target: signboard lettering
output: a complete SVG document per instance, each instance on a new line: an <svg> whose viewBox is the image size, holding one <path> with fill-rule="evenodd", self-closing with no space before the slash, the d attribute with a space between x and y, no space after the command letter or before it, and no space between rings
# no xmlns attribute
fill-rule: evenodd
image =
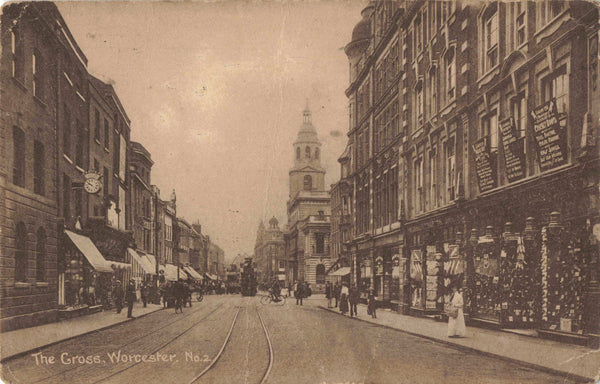
<svg viewBox="0 0 600 384"><path fill-rule="evenodd" d="M503 146L506 171L506 175L509 182L515 181L524 177L524 137L518 137L518 133L516 131L513 117L509 117L500 123L500 129L502 137Z"/></svg>
<svg viewBox="0 0 600 384"><path fill-rule="evenodd" d="M486 136L477 141L473 144L473 148L475 155L476 172L478 180L480 192L484 192L492 189L496 187L496 174L494 157L490 152L490 145L489 136Z"/></svg>
<svg viewBox="0 0 600 384"><path fill-rule="evenodd" d="M560 126L560 122L567 116L560 116L557 111L555 100L553 99L532 110L533 124L533 132L540 164L540 168L542 172L566 163L566 144L565 129Z"/></svg>

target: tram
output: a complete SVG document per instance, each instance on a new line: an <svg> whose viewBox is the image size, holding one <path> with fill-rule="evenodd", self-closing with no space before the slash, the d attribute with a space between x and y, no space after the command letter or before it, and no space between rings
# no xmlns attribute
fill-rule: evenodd
<svg viewBox="0 0 600 384"><path fill-rule="evenodd" d="M247 257L241 266L240 270L240 278L241 292L242 296L255 296L257 292L257 286L256 271L255 266L251 257Z"/></svg>

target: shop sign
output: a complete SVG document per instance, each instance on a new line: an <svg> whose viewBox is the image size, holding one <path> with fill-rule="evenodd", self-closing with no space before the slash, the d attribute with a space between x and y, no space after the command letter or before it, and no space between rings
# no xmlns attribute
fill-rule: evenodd
<svg viewBox="0 0 600 384"><path fill-rule="evenodd" d="M513 117L510 117L500 122L500 128L503 145L506 173L507 178L510 183L524 177L524 137L519 137L516 130Z"/></svg>
<svg viewBox="0 0 600 384"><path fill-rule="evenodd" d="M473 144L473 148L475 156L475 163L480 192L484 192L492 189L496 187L496 170L494 158L491 153L489 136L485 136Z"/></svg>
<svg viewBox="0 0 600 384"><path fill-rule="evenodd" d="M533 122L533 133L535 140L541 171L543 172L566 163L566 129L560 126L560 120L567 118L564 116L560 116L557 111L555 98L535 108L532 112Z"/></svg>

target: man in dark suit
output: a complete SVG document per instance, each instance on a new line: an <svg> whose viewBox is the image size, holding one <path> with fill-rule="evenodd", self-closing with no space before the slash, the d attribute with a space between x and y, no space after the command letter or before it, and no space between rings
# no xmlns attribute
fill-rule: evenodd
<svg viewBox="0 0 600 384"><path fill-rule="evenodd" d="M357 305L359 301L359 296L360 298L359 292L357 286L352 286L349 291L350 316L352 317L357 316Z"/></svg>
<svg viewBox="0 0 600 384"><path fill-rule="evenodd" d="M116 313L118 314L120 313L123 306L123 302L124 294L123 288L121 285L121 281L117 280L113 289L112 293L112 297L114 300L115 305L116 309Z"/></svg>
<svg viewBox="0 0 600 384"><path fill-rule="evenodd" d="M133 305L137 298L136 295L136 289L134 279L130 280L127 286L125 299L128 306L128 310L127 317L130 318L134 318L132 315Z"/></svg>

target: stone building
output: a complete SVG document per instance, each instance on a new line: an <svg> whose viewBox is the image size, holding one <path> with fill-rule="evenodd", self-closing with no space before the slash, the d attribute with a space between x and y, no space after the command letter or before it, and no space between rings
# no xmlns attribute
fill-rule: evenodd
<svg viewBox="0 0 600 384"><path fill-rule="evenodd" d="M353 281L364 287L374 287L382 304L417 314L442 312L451 284L465 285L467 308L471 320L502 327L535 328L547 334L559 333L592 340L599 330L598 251L598 105L598 9L588 2L439 2L417 1L409 2L377 1L367 6L346 50L350 63L350 85L347 91L350 107L349 145L353 147L354 235L351 248Z"/></svg>
<svg viewBox="0 0 600 384"><path fill-rule="evenodd" d="M279 221L273 216L269 221L269 227L265 228L261 220L257 234L257 238L254 250L255 260L257 267L257 277L259 281L269 283L274 279L282 281L286 281L285 264L285 245L282 231L279 227Z"/></svg>
<svg viewBox="0 0 600 384"><path fill-rule="evenodd" d="M294 145L294 166L289 170L290 190L289 199L287 203L287 211L288 221L285 235L286 257L288 265L286 269L287 282L299 280L308 282L314 290L319 291L323 289L326 276L326 270L332 265L329 242L330 228L330 214L331 210L329 193L325 189L325 171L321 164L321 144L315 128L312 123L312 113L306 108L303 112L303 121Z"/></svg>

